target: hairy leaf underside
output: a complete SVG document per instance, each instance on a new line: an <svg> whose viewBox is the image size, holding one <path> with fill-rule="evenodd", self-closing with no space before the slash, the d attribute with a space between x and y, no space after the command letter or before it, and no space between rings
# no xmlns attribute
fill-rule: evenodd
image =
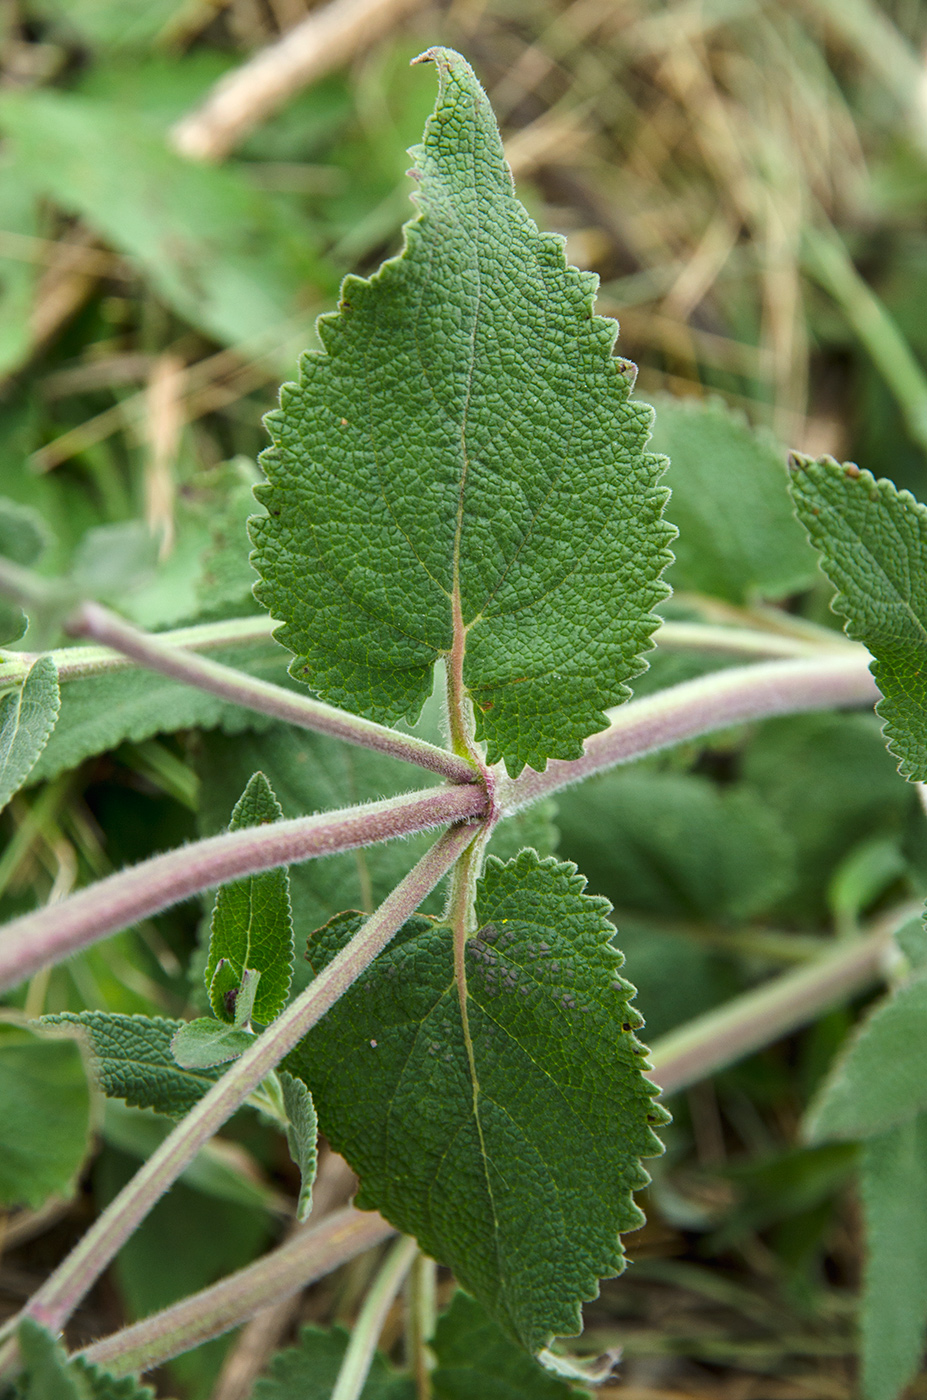
<svg viewBox="0 0 927 1400"><path fill-rule="evenodd" d="M598 1278L620 1272L624 1258L618 1235L643 1223L631 1194L649 1180L639 1161L662 1151L652 1127L667 1120L642 1072L646 1051L634 1034L642 1020L628 1005L634 990L618 973L624 958L612 944L607 901L585 895L576 867L525 851L505 865L491 857L477 895L478 933L466 943L466 1024L462 1016L449 929L420 917L412 918L389 947L283 1063L311 1088L322 1130L361 1176L360 1206L379 1209L399 1229L415 1235L425 1251L446 1264L507 1332L535 1352L553 1335L579 1331L579 1302L596 1295ZM340 915L312 937L308 956L316 973L342 948L362 922L362 915Z"/></svg>
<svg viewBox="0 0 927 1400"><path fill-rule="evenodd" d="M474 706L477 738L486 740L489 763L504 759L510 773L580 755L584 738L605 726L604 708L625 699L657 621L650 610L668 591L660 581L673 531L660 520L666 492L655 484L664 463L644 450L653 412L629 398L633 368L612 356L617 324L593 314L597 277L566 266L561 236L540 233L517 198L489 102L463 58L437 48L426 55L439 69L439 98L421 147L412 150L420 216L405 229L405 249L369 280L346 278L338 311L318 323L324 352L305 355L298 384L285 386L268 423L275 444L263 457L268 484L257 490L269 514L252 522L259 599L282 624L276 636L296 654L291 671L330 701L385 722L416 717L431 690L434 661L454 651Z"/></svg>

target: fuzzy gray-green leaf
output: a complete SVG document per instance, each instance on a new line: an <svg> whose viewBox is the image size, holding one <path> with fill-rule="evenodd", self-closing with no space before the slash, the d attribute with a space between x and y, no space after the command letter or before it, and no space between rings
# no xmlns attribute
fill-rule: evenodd
<svg viewBox="0 0 927 1400"><path fill-rule="evenodd" d="M218 1079L221 1070L206 1068L190 1070L179 1066L171 1052L171 1040L184 1023L166 1018L87 1011L80 1013L63 1013L42 1018L42 1024L75 1026L87 1036L93 1065L103 1092L110 1097L119 1098L136 1107L154 1109L160 1113L180 1119Z"/></svg>
<svg viewBox="0 0 927 1400"><path fill-rule="evenodd" d="M491 857L477 894L478 933L466 942L467 1029L462 1019L450 930L416 916L284 1063L305 1080L313 1094L322 1129L362 1179L358 1205L379 1210L401 1230L415 1235L425 1251L445 1264L508 1333L536 1352L554 1335L578 1330L580 1301L595 1296L598 1279L624 1267L619 1232L635 1228L643 1221L631 1195L649 1180L639 1160L662 1150L652 1128L666 1119L643 1072L645 1051L633 1033L641 1019L628 1005L634 989L618 975L623 958L612 944L606 901L586 896L575 867L525 851L505 865ZM311 937L309 957L316 972L350 939L361 918L344 914Z"/></svg>
<svg viewBox="0 0 927 1400"><path fill-rule="evenodd" d="M851 463L841 465L831 458L813 459L793 455L792 491L798 513L821 557L821 567L838 591L833 603L834 610L846 618L846 632L866 645L873 655L872 672L884 698L877 705L890 750L900 761L900 772L911 781L927 781L927 507L886 479L877 480Z"/></svg>
<svg viewBox="0 0 927 1400"><path fill-rule="evenodd" d="M626 699L657 621L650 611L667 593L660 580L672 531L662 521L661 459L645 451L653 412L629 397L632 371L612 355L617 326L593 313L596 277L565 265L562 237L540 233L515 195L493 114L468 64L451 50L433 49L440 94L421 146L412 151L420 217L407 226L405 250L369 280L346 279L338 313L319 322L324 352L303 357L300 384L284 386L280 410L267 419L275 443L264 459L269 484L257 490L269 513L252 524L260 600L283 625L277 636L296 654L292 672L331 701L386 722L417 716L433 685L433 663L456 647L490 763L503 758L510 772L580 755L584 738L606 726L605 708Z"/></svg>
<svg viewBox="0 0 927 1400"><path fill-rule="evenodd" d="M296 1212L297 1220L301 1222L308 1218L312 1204L313 1187L317 1169L317 1147L318 1123L311 1095L304 1082L283 1070L279 1076L288 1122L286 1134L291 1157L300 1170L301 1183Z"/></svg>
<svg viewBox="0 0 927 1400"><path fill-rule="evenodd" d="M254 1041L254 1036L246 1031L211 1018L199 1018L179 1026L171 1041L171 1051L178 1065L186 1069L203 1069L227 1063L238 1058Z"/></svg>

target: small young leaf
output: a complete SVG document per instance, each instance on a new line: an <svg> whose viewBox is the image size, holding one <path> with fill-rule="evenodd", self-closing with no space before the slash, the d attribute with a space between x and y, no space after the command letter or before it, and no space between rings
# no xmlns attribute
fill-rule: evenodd
<svg viewBox="0 0 927 1400"><path fill-rule="evenodd" d="M805 1138L816 1143L831 1138L850 1139L870 1137L902 1124L927 1107L927 975L916 975L880 1003L857 1028L808 1111L804 1126Z"/></svg>
<svg viewBox="0 0 927 1400"><path fill-rule="evenodd" d="M348 1333L337 1327L328 1332L312 1327L303 1327L297 1345L277 1354L271 1363L270 1375L257 1381L251 1400L330 1400L347 1349ZM415 1387L412 1380L398 1375L380 1354L376 1353L358 1400L415 1400Z"/></svg>
<svg viewBox="0 0 927 1400"><path fill-rule="evenodd" d="M23 1205L38 1208L52 1195L68 1196L87 1153L90 1124L90 1092L80 1052L72 1042L40 1036L22 1028L2 1027L0 1035L0 1207Z"/></svg>
<svg viewBox="0 0 927 1400"><path fill-rule="evenodd" d="M131 1377L117 1379L79 1357L69 1359L63 1347L54 1336L33 1319L27 1316L19 1325L17 1338L24 1368L17 1380L16 1400L154 1400L155 1391Z"/></svg>
<svg viewBox="0 0 927 1400"><path fill-rule="evenodd" d="M865 1266L862 1311L862 1393L865 1400L895 1400L920 1367L927 1323L927 1116L922 1115L866 1143L862 1156L860 1190L866 1226L867 1257Z"/></svg>
<svg viewBox="0 0 927 1400"><path fill-rule="evenodd" d="M210 1018L200 1018L181 1025L171 1039L171 1051L178 1065L186 1069L203 1069L227 1063L238 1058L254 1041L254 1036L249 1032Z"/></svg>
<svg viewBox="0 0 927 1400"><path fill-rule="evenodd" d="M26 780L54 728L58 716L60 701L55 661L48 655L37 658L31 667L22 686L0 699L0 810L5 806Z"/></svg>
<svg viewBox="0 0 927 1400"><path fill-rule="evenodd" d="M561 237L540 233L516 197L491 108L467 63L451 50L432 49L440 92L421 147L413 149L420 216L407 226L405 250L368 281L346 278L338 313L318 323L325 352L303 357L300 384L286 386L268 424L275 444L263 461L269 484L257 490L269 513L252 524L260 601L284 624L277 635L296 655L291 672L335 703L387 722L416 717L433 686L433 663L456 647L491 764L503 757L509 772L581 755L583 739L606 726L604 708L626 699L657 621L650 611L668 591L660 581L673 531L660 520L666 493L656 484L664 462L645 450L653 411L629 398L630 367L612 356L617 326L593 313L596 276L566 266Z"/></svg>
<svg viewBox="0 0 927 1400"><path fill-rule="evenodd" d="M474 1299L458 1291L446 1312L439 1318L432 1347L438 1365L431 1378L435 1400L518 1400L570 1400L585 1392L547 1373L538 1362L530 1358L504 1334Z"/></svg>
<svg viewBox="0 0 927 1400"><path fill-rule="evenodd" d="M646 1052L633 1033L642 1020L628 1005L634 989L617 974L624 958L612 944L607 901L587 896L575 867L525 851L506 865L490 857L476 897L479 932L466 943L466 1023L455 979L450 931L416 916L283 1064L308 1082L323 1131L361 1176L360 1207L377 1209L453 1272L509 1334L536 1352L554 1335L578 1331L580 1301L595 1296L598 1279L624 1267L618 1232L636 1228L643 1220L631 1194L649 1181L639 1159L662 1151L652 1127L667 1120L642 1072ZM311 937L309 956L315 972L333 957L359 927L361 916L342 915Z"/></svg>
<svg viewBox="0 0 927 1400"><path fill-rule="evenodd" d="M284 1071L279 1076L285 1106L289 1122L286 1134L292 1160L299 1168L301 1176L301 1185L297 1206L297 1220L301 1222L307 1219L311 1209L313 1187L317 1169L317 1145L318 1127L316 1114L311 1095L303 1081Z"/></svg>
<svg viewBox="0 0 927 1400"><path fill-rule="evenodd" d="M122 1099L135 1107L150 1108L174 1118L183 1117L219 1077L220 1071L207 1068L189 1070L178 1065L171 1052L171 1039L185 1023L164 1018L88 1011L80 1013L64 1013L43 1017L40 1024L71 1025L81 1028L89 1043L93 1066L104 1095Z"/></svg>
<svg viewBox="0 0 927 1400"><path fill-rule="evenodd" d="M760 434L718 402L662 397L655 403L656 417L651 449L668 455L671 463L664 482L672 492L672 516L681 534L674 548L676 559L666 576L674 588L698 592L746 605L760 598L775 599L812 585L817 573L815 556L794 516L789 494L785 454L770 437Z"/></svg>
<svg viewBox="0 0 927 1400"><path fill-rule="evenodd" d="M254 994L253 1015L261 1024L269 1024L284 1009L292 977L294 957L293 932L287 871L281 867L222 886L216 899L205 979L213 1009L219 1020L237 1025L236 1004L247 968L260 973L260 981ZM230 831L270 823L281 819L284 814L263 772L255 773L232 812ZM215 975L223 959L227 966L217 980Z"/></svg>
<svg viewBox="0 0 927 1400"><path fill-rule="evenodd" d="M798 513L821 557L821 567L838 591L832 608L846 618L847 635L864 643L873 655L872 672L884 698L877 705L890 751L900 760L900 772L911 781L927 781L927 571L927 507L886 479L879 480L850 463L842 465L827 457L817 460L793 455L792 491Z"/></svg>

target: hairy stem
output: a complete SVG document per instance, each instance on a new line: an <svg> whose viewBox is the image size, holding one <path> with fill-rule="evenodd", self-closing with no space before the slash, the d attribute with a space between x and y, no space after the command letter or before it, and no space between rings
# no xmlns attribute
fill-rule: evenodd
<svg viewBox="0 0 927 1400"><path fill-rule="evenodd" d="M395 1233L394 1229L376 1213L345 1208L216 1284L89 1346L79 1354L118 1377L147 1371L243 1323L267 1306L290 1296Z"/></svg>
<svg viewBox="0 0 927 1400"><path fill-rule="evenodd" d="M464 824L447 831L395 889L346 946L205 1095L107 1207L71 1253L38 1290L23 1311L55 1332L59 1331L94 1282L159 1199L208 1140L260 1084L263 1079L351 986L452 866L473 839L473 830ZM7 1322L0 1335L9 1335L19 1319Z"/></svg>
<svg viewBox="0 0 927 1400"><path fill-rule="evenodd" d="M414 1260L417 1250L416 1240L408 1237L403 1237L394 1244L368 1293L352 1331L348 1347L334 1388L330 1400L359 1400L390 1308Z"/></svg>
<svg viewBox="0 0 927 1400"><path fill-rule="evenodd" d="M232 702L304 728L350 742L421 766L454 782L472 783L477 775L468 761L429 743L246 674L205 657L168 645L160 638L136 629L102 606L85 602L68 618L67 629L72 635L87 637L125 654L138 664Z"/></svg>
<svg viewBox="0 0 927 1400"><path fill-rule="evenodd" d="M649 1078L660 1085L665 1095L675 1093L692 1085L817 1018L824 1010L843 1003L883 978L893 932L922 907L918 903L894 911L865 936L843 941L813 962L774 979L660 1038L651 1049Z"/></svg>
<svg viewBox="0 0 927 1400"><path fill-rule="evenodd" d="M198 624L156 634L158 642L172 649L207 651L223 648L264 644L277 647L272 638L273 620L264 614L210 623ZM137 667L138 663L123 653L106 646L81 645L54 649L49 654L55 662L60 682L69 682ZM21 684L33 663L41 653L0 650L0 688Z"/></svg>
<svg viewBox="0 0 927 1400"><path fill-rule="evenodd" d="M552 761L542 774L528 768L516 779L500 778L495 792L503 816L598 772L691 739L750 720L840 706L871 705L880 695L868 668L868 652L846 653L762 664L716 672L610 710L610 727L587 740L583 757L572 762Z"/></svg>
<svg viewBox="0 0 927 1400"><path fill-rule="evenodd" d="M255 872L326 855L481 815L488 801L482 787L470 784L427 789L348 809L230 832L185 846L112 875L55 904L13 920L0 931L0 990L13 986L41 968L199 892Z"/></svg>

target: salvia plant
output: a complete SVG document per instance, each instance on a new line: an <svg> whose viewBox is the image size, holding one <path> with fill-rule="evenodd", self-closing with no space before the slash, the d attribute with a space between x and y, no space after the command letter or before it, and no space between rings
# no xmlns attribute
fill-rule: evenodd
<svg viewBox="0 0 927 1400"><path fill-rule="evenodd" d="M549 854L549 798L583 779L697 738L769 717L877 705L900 785L927 781L927 509L889 482L829 459L791 458L793 505L830 582L846 633L775 610L738 610L748 578L773 597L814 583L814 556L791 512L776 452L718 409L667 409L661 441L691 464L678 479L678 559L693 590L728 602L720 621L662 620L675 530L664 518L666 458L648 449L654 412L633 396L635 368L614 354L617 325L595 314L596 277L566 265L562 238L540 232L516 197L492 111L469 66L454 51L431 49L440 93L411 170L417 208L402 250L367 281L351 276L274 414L250 531L262 616L206 622L169 634L147 635L108 609L98 560L55 582L34 573L43 531L28 511L4 506L0 536L4 639L52 637L61 626L80 644L45 653L5 652L0 737L1 800L119 741L183 724L233 733L211 750L219 832L150 858L10 922L0 938L0 985L8 988L179 901L218 887L201 959L203 1015L191 1021L89 1010L10 1022L3 1060L57 1075L65 1096L52 1122L17 1090L6 1110L0 1177L5 1199L36 1205L75 1174L67 1114L82 1104L69 1076L80 1044L104 1096L176 1123L3 1333L3 1382L16 1397L139 1397L153 1393L134 1376L215 1336L395 1233L351 1335L308 1329L257 1384L254 1397L559 1397L585 1390L597 1377L556 1340L581 1331L580 1306L625 1265L621 1236L642 1225L639 1193L669 1117L658 1099L772 1041L871 984L889 966L892 982L818 1091L803 1129L808 1142L855 1141L869 1244L863 1323L863 1391L874 1400L895 1396L918 1367L927 1316L927 938L910 905L866 935L853 926L851 891L847 934L815 959L662 1039L648 1060L607 899L590 895L576 866ZM240 1272L69 1358L57 1337L100 1273L224 1123L246 1103L281 1129L301 1177L297 1219L310 1219L319 1130L358 1175L356 1205L303 1228ZM735 889L738 830L767 818L681 786L663 818L680 821L673 859L720 870ZM374 1351L385 1317L408 1274L408 1372L395 1371ZM701 660L683 679L630 691L658 643ZM353 791L361 801L331 810L294 812L289 792L301 763L314 769L319 797ZM338 855L321 902L334 915L319 929L304 922L306 863ZM748 448L756 469L713 496L698 483ZM434 1264L448 1266L461 1290L434 1325ZM113 716L113 697L140 672L147 673L131 724ZM631 781L612 790L628 824L649 819ZM261 674L267 649L292 653L286 685ZM713 848L702 828L724 818L726 837ZM746 886L730 907L759 908Z"/></svg>

